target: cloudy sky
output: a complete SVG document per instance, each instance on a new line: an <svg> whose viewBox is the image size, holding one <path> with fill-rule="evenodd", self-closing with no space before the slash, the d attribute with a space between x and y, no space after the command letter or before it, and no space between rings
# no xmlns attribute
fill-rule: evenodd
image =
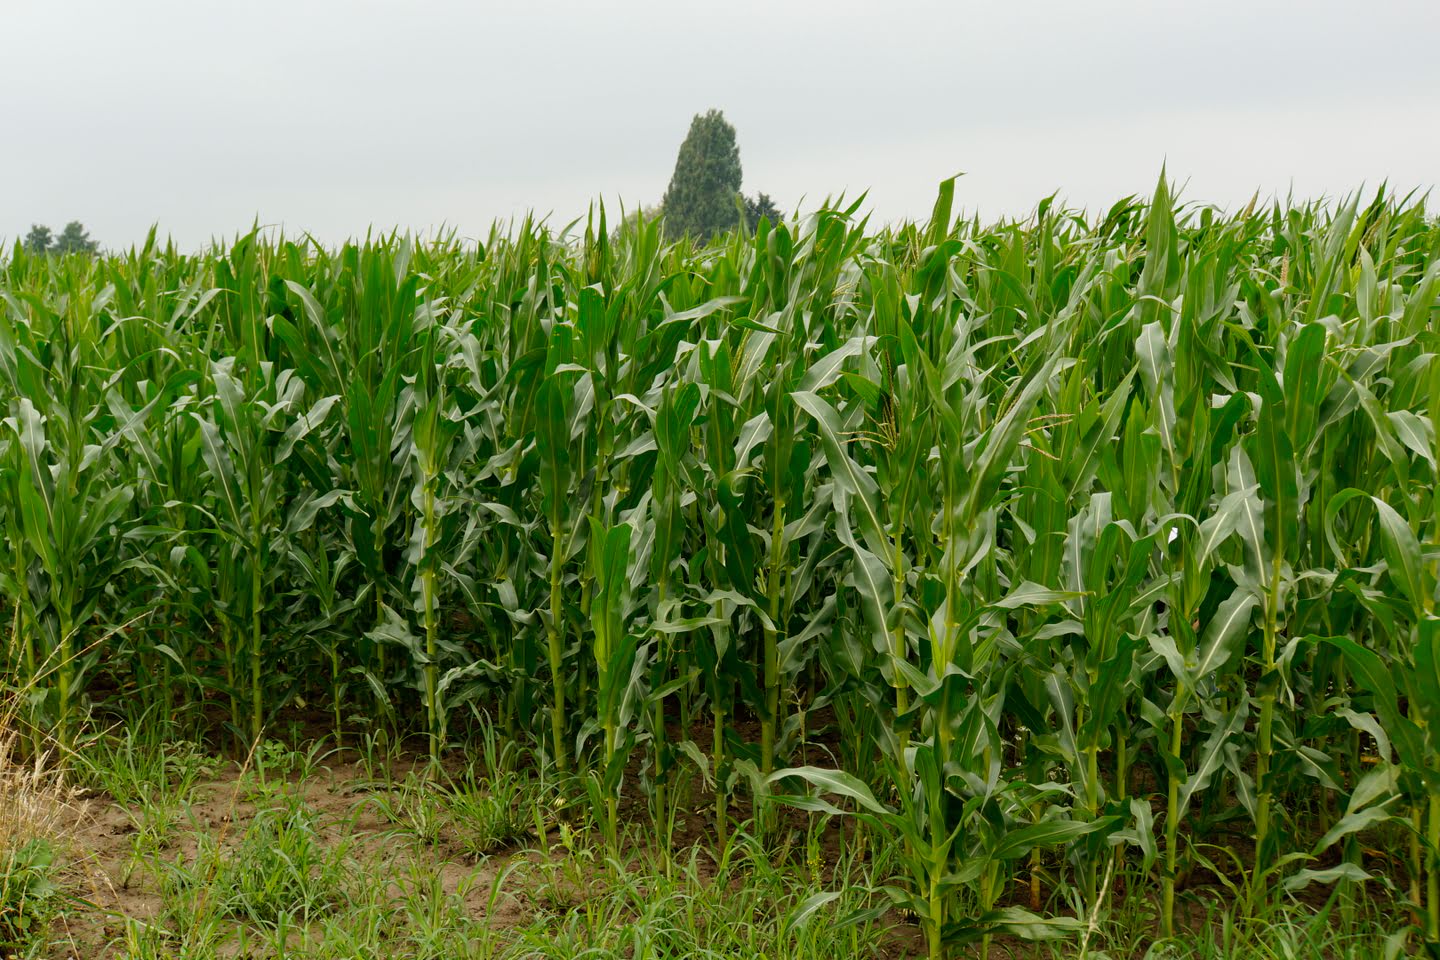
<svg viewBox="0 0 1440 960"><path fill-rule="evenodd" d="M996 2L897 0L653 0L406 0L88 0L0 0L0 239L79 218L106 247L136 242L152 222L189 247L262 221L336 241L375 226L426 229L447 223L469 237L530 208L567 222L595 198L649 204L661 196L692 114L719 106L738 129L747 192L765 190L786 209L868 189L871 210L881 220L925 216L940 178L963 170L959 201L986 214L1021 213L1056 189L1073 204L1095 207L1152 187L1162 163L1186 184L1186 198L1239 206L1255 191L1325 197L1386 179L1400 188L1431 187L1440 177L1440 4L1430 0L1331 2L1116 0Z"/></svg>

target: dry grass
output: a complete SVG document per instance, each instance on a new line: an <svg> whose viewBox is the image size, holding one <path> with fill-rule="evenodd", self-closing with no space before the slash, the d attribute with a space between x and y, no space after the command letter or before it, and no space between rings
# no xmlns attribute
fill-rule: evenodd
<svg viewBox="0 0 1440 960"><path fill-rule="evenodd" d="M83 813L84 803L78 792L67 784L60 766L51 762L51 753L28 751L33 755L22 760L26 752L16 720L18 698L12 695L0 700L0 852L17 849L32 840L42 839L61 849L66 848L70 832Z"/></svg>

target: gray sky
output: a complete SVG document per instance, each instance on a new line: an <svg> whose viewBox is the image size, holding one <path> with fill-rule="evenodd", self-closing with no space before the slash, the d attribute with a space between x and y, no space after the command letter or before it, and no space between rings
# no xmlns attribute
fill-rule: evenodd
<svg viewBox="0 0 1440 960"><path fill-rule="evenodd" d="M768 191L784 208L869 189L871 210L881 219L927 216L939 179L963 170L958 202L984 213L1021 213L1056 189L1074 205L1103 206L1126 194L1149 192L1163 161L1193 199L1240 205L1254 192L1332 195L1387 178L1397 187L1432 186L1440 176L1440 3L1424 0L1274 2L1130 0L952 2L815 0L665 0L457 2L380 0L87 0L0 0L0 238L79 218L106 247L136 243L153 221L187 247L248 227L254 218L335 241L375 226L422 229L448 223L468 237L485 233L491 221L534 209L563 224L593 200L654 203L663 192L692 114L719 106L739 131L746 192Z"/></svg>

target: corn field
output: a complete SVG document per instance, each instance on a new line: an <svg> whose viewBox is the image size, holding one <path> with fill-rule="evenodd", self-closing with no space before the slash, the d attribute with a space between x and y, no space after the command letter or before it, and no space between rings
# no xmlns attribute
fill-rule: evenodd
<svg viewBox="0 0 1440 960"><path fill-rule="evenodd" d="M954 181L942 184L930 223L873 229L847 204L700 246L664 242L658 223L632 218L613 233L602 212L560 231L528 220L474 243L382 237L333 249L254 233L195 256L156 242L102 257L7 254L1 260L0 588L11 627L0 665L36 739L74 745L99 708L220 728L252 743L287 710L322 710L337 739L383 723L421 737L433 757L461 751L476 713L591 786L612 839L623 799L662 808L682 778L713 788L714 830L793 808L856 819L862 836L895 849L903 870L886 893L925 930L931 956L996 934L1071 935L1113 897L1154 897L1160 924L1173 930L1189 884L1204 877L1250 905L1298 894L1381 901L1440 941L1440 484L1440 225L1409 197L1259 206L1233 214L1176 202L1163 180L1154 195L1087 216L1043 203L1026 221L985 223L952 213Z"/></svg>

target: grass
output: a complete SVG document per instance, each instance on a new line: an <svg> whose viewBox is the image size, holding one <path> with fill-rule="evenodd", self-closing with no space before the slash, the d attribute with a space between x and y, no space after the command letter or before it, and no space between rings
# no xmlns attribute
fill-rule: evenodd
<svg viewBox="0 0 1440 960"><path fill-rule="evenodd" d="M77 784L102 793L127 814L132 831L130 835L131 857L119 880L127 885L135 868L174 843L178 827L188 818L198 785L213 776L217 761L194 742L153 736L142 722L132 727L133 735L100 734L87 741L79 751L71 770Z"/></svg>
<svg viewBox="0 0 1440 960"><path fill-rule="evenodd" d="M358 753L270 747L266 771L191 746L171 748L161 761L121 729L88 759L87 779L130 787L125 803L112 796L91 800L100 817L53 817L48 828L79 838L59 859L37 840L6 871L14 890L27 889L23 957L88 956L142 960L285 956L321 960L390 955L483 960L784 957L799 960L914 956L925 948L910 919L892 909L883 887L898 868L892 850L840 818L788 819L764 835L739 827L719 843L704 832L666 844L650 827L644 806L633 807L613 846L579 782L548 777L535 758L508 755L494 780L477 765L448 772L419 768L377 779ZM1085 933L1059 942L998 937L990 943L991 956L1277 960L1396 957L1406 949L1393 921L1372 899L1286 898L1251 918L1222 886L1199 886L1182 894L1182 935L1157 937L1159 900L1154 895L1122 898L1089 918L1058 889L1046 910L1094 920ZM94 833L94 823L122 817L136 823L161 794L192 813L172 820L167 840L127 866L122 846ZM1119 887L1145 884L1146 873L1129 863L1116 879ZM108 873L113 902L79 879ZM702 824L708 797L684 801L689 818ZM956 957L979 956L979 941L953 947ZM409 760L394 754L389 765L402 771ZM328 753L331 768L305 760ZM128 873L128 891L120 897L121 873ZM64 903L64 929L52 923Z"/></svg>
<svg viewBox="0 0 1440 960"><path fill-rule="evenodd" d="M176 820L165 848L149 851L133 881L136 903L158 897L158 908L125 918L119 936L85 942L100 955L131 958L250 955L337 958L399 950L422 957L757 956L861 955L876 948L886 933L871 893L873 868L857 862L823 862L816 848L807 860L802 837L774 848L740 831L714 852L699 844L680 858L657 846L640 823L627 827L619 853L605 843L593 820L552 820L556 788L526 761L496 756L505 765L492 780L473 768L449 774L417 771L376 783L359 763L345 767L357 778L339 782L313 763L277 764L275 746L266 773L188 749L145 763L146 748L121 732L88 758L88 777L130 788L125 802L109 797L106 805L129 817L181 786L176 768L206 771L188 788L186 802L199 805L208 794L228 792L232 814L207 825L198 817ZM354 793L329 821L309 801ZM359 825L367 812L379 813L382 822L368 832ZM115 925L95 907L97 929ZM99 860L90 866L113 869L118 863ZM865 881L845 889L842 877ZM61 937L53 948L74 949ZM395 846L400 835L418 842ZM86 926L77 914L70 929Z"/></svg>
<svg viewBox="0 0 1440 960"><path fill-rule="evenodd" d="M29 952L32 946L43 941L60 904L55 876L55 852L51 844L42 839L31 839L22 845L0 847L0 955Z"/></svg>
<svg viewBox="0 0 1440 960"><path fill-rule="evenodd" d="M60 858L70 851L76 823L84 816L86 805L67 783L63 774L42 753L22 762L16 729L17 701L11 695L0 693L0 956L31 956L47 939L52 923L67 899L60 873Z"/></svg>
<svg viewBox="0 0 1440 960"><path fill-rule="evenodd" d="M192 863L177 862L166 892L167 904L175 911L169 921L180 928L197 926L212 911L217 917L239 919L260 927L277 929L296 924L304 925L341 902L348 867L344 847L332 848L320 839L318 817L301 802L295 801L260 809L231 846L208 840L202 841Z"/></svg>
<svg viewBox="0 0 1440 960"><path fill-rule="evenodd" d="M505 773L483 780L471 768L457 776L438 779L430 775L411 773L384 794L376 794L370 799L377 812L401 834L431 847L445 842L456 855L476 861L513 846L528 837L534 828L536 807L545 801L536 786L517 773Z"/></svg>

